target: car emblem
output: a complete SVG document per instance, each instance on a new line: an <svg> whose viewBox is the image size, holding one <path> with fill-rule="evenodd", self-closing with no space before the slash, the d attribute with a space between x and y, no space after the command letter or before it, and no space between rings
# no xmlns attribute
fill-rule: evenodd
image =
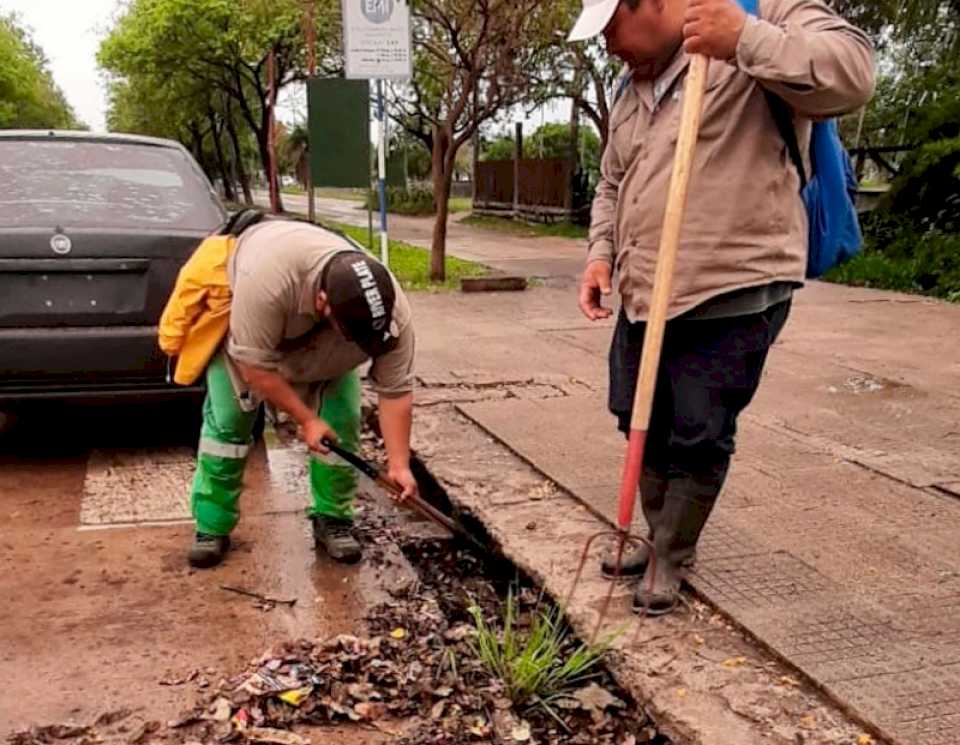
<svg viewBox="0 0 960 745"><path fill-rule="evenodd" d="M68 236L61 234L57 234L52 237L50 244L51 247L54 252L59 255L65 255L70 253L72 249L72 242Z"/></svg>

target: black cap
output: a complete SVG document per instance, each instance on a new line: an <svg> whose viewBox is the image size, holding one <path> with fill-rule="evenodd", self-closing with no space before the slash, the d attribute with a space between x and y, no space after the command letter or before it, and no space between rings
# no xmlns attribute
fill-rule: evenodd
<svg viewBox="0 0 960 745"><path fill-rule="evenodd" d="M392 323L396 295L392 279L386 268L362 252L345 251L337 254L329 261L321 275L320 287L326 294L331 313L346 338L355 343L366 353L372 357L376 357L394 348L397 342Z"/></svg>

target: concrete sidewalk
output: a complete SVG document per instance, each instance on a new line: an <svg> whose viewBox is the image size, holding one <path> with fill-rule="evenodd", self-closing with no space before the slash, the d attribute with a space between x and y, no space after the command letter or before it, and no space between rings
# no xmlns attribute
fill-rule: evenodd
<svg viewBox="0 0 960 745"><path fill-rule="evenodd" d="M586 242L563 238L531 238L508 235L461 224L459 220L466 215L451 215L448 224L447 249L450 255L484 264L500 272L534 278L555 280L566 284L581 273L586 252ZM432 217L409 217L390 215L388 225L391 238L427 249L431 246L434 221ZM364 227L368 225L367 211L358 202L318 197L316 204L318 218ZM284 194L285 209L307 213L307 197ZM260 204L268 204L268 195L258 192L255 196ZM375 231L379 223L375 214Z"/></svg>
<svg viewBox="0 0 960 745"><path fill-rule="evenodd" d="M904 745L955 745L960 739L960 520L960 349L956 343L960 307L918 298L815 283L797 295L793 318L774 352L758 399L743 420L739 452L731 481L703 538L693 588L870 729ZM464 493L520 563L557 589L571 572L586 516L568 496L612 523L624 445L605 406L607 349L612 323L590 324L579 316L571 289L539 288L522 294L489 296L419 295L414 297L424 404L455 400L462 418L457 425L432 423L418 433L419 447L451 492ZM507 474L496 492L465 488L480 465L445 446L444 427L478 426L561 489L546 508L517 492ZM678 667L697 672L695 650L680 648L662 668L645 669L650 686L670 686L669 675ZM717 716L715 680L695 677L705 690L688 692ZM728 735L712 742L753 743L748 734ZM797 742L856 742L801 735ZM695 620L682 618L659 627L674 630ZM509 453L485 457L506 464ZM662 710L684 708L672 698Z"/></svg>

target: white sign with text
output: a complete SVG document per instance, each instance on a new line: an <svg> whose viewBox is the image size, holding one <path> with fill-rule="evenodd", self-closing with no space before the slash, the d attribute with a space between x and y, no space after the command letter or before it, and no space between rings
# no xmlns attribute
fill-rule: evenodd
<svg viewBox="0 0 960 745"><path fill-rule="evenodd" d="M412 74L412 58L409 3L405 0L342 0L345 60L345 76L349 79L379 79L402 80L409 79Z"/></svg>

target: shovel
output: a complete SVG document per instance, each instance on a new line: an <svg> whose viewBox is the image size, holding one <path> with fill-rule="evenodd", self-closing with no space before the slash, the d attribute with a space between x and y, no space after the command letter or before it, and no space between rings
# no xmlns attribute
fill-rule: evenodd
<svg viewBox="0 0 960 745"><path fill-rule="evenodd" d="M486 548L452 519L428 503L418 495L406 498L402 503L410 507L437 525L447 530L457 538L465 540L474 548L484 552ZM373 480L376 484L395 497L400 497L402 490L385 476L375 465L325 438L320 442L323 446Z"/></svg>
<svg viewBox="0 0 960 745"><path fill-rule="evenodd" d="M650 562L655 566L656 557L651 542L644 537L631 535L638 486L640 479L660 362L674 273L693 162L699 132L708 68L708 58L696 54L691 61L685 84L682 114L655 273L649 313L643 345L641 366L633 407L631 426L619 497L617 528L615 532L605 531L590 538L585 545L572 587L564 606L568 609L592 547L597 538L613 536L617 542L616 576L619 576L623 557L629 545L645 544L650 549ZM616 583L612 584L603 605L592 637L594 641L604 622Z"/></svg>

